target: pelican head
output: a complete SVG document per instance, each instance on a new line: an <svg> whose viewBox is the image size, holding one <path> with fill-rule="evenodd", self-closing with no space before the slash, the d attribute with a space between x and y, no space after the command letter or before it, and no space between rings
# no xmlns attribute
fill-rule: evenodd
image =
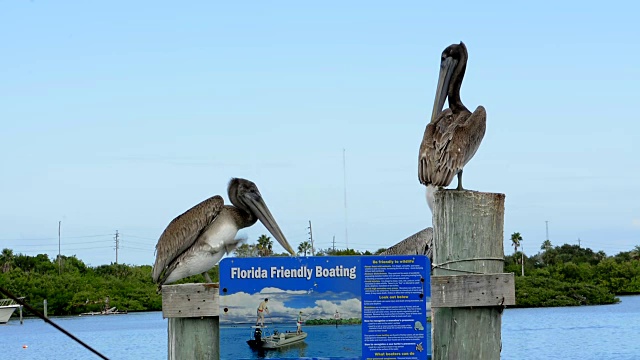
<svg viewBox="0 0 640 360"><path fill-rule="evenodd" d="M453 44L449 46L442 52L439 77L437 85L436 94L434 102L431 120L433 121L442 110L443 110L444 104L450 89L451 81L452 76L458 64L466 65L466 61L468 57L467 49L464 43L460 42L459 44ZM458 71L462 71L464 74L464 66Z"/></svg>
<svg viewBox="0 0 640 360"><path fill-rule="evenodd" d="M232 178L229 183L228 188L229 199L234 206L248 212L253 217L258 219L284 248L292 255L296 253L286 239L263 199L256 185L251 181L240 178Z"/></svg>

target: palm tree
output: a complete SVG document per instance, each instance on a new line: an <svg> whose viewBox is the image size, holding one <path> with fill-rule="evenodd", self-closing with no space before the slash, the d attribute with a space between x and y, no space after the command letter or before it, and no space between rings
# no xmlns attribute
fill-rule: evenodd
<svg viewBox="0 0 640 360"><path fill-rule="evenodd" d="M541 248L539 249L546 251L553 247L552 246L551 242L548 239L543 242Z"/></svg>
<svg viewBox="0 0 640 360"><path fill-rule="evenodd" d="M309 241L305 241L301 243L300 243L298 247L298 254L304 253L304 256L307 256L307 253L311 251L311 245Z"/></svg>
<svg viewBox="0 0 640 360"><path fill-rule="evenodd" d="M262 234L257 241L257 247L260 254L260 256L267 257L273 254L273 242L269 236Z"/></svg>
<svg viewBox="0 0 640 360"><path fill-rule="evenodd" d="M521 241L523 240L520 233L516 232L511 235L512 246L513 245L515 250L514 255L514 256L516 263L520 263L522 267L522 276L524 276L524 255L522 251L518 253L518 247L521 246Z"/></svg>
<svg viewBox="0 0 640 360"><path fill-rule="evenodd" d="M518 251L518 247L522 244L519 243L523 240L520 233L519 232L515 232L511 235L512 247L513 245L516 253Z"/></svg>
<svg viewBox="0 0 640 360"><path fill-rule="evenodd" d="M13 264L13 260L14 256L12 250L5 247L0 255L0 264L2 272L3 273L5 273L11 270Z"/></svg>

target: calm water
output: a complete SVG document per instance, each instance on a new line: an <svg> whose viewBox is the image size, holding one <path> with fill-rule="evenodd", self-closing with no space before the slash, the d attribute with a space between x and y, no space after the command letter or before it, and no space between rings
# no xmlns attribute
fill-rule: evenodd
<svg viewBox="0 0 640 360"><path fill-rule="evenodd" d="M92 316L53 318L54 322L110 359L167 359L167 325L160 312L105 316ZM0 325L0 359L100 359L100 358L42 320L28 319L21 326L17 317L13 317L7 325ZM28 349L23 349L22 345L27 345Z"/></svg>
<svg viewBox="0 0 640 360"><path fill-rule="evenodd" d="M623 360L640 359L640 296L619 296L622 302L618 304L597 306L527 309L507 309L503 316L502 338L503 344L502 359L567 359L594 360L610 359Z"/></svg>
<svg viewBox="0 0 640 360"><path fill-rule="evenodd" d="M601 306L530 309L507 309L503 316L503 342L502 359L570 359L589 360L618 359L623 360L640 359L640 296L623 296L621 304ZM112 359L167 359L166 322L159 312L109 316L94 316L54 318L58 324ZM0 359L99 359L95 355L74 342L51 326L40 320L26 320L21 326L15 317L8 325L0 325ZM251 335L245 328L226 328L222 334L222 352L235 351L232 356L249 357L253 355L244 341ZM343 326L336 329L329 326L308 327L304 330L316 332L324 337L336 336L345 353L360 350L352 349L353 337L360 338L360 330L356 327ZM327 348L338 349L323 343L314 343L309 339L306 344L275 355L292 357L315 356L330 356ZM232 341L225 337L238 338L240 345L229 349L225 348ZM26 350L21 345L28 345Z"/></svg>
<svg viewBox="0 0 640 360"><path fill-rule="evenodd" d="M252 333L252 329L245 327L221 327L221 359L227 360L244 359L322 357L339 357L358 358L361 353L361 326L330 326L303 326L303 330L309 335L303 343L297 344L281 349L263 352L252 351L246 343ZM280 331L288 330L295 331L295 326L287 328L274 325L270 329L276 328Z"/></svg>

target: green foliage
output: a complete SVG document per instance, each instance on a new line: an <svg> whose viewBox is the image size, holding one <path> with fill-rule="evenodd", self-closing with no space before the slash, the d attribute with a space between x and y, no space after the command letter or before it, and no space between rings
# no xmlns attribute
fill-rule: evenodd
<svg viewBox="0 0 640 360"><path fill-rule="evenodd" d="M258 239L256 244L252 244L244 243L237 247L234 251L234 256L243 258L248 257L262 257L277 256L281 256L281 254L274 254L273 249L273 241L269 236L262 234ZM289 255L287 252L286 254L288 257Z"/></svg>
<svg viewBox="0 0 640 360"><path fill-rule="evenodd" d="M298 247L298 255L308 256L307 255L307 254L311 254L312 248L312 246L310 242L309 241L305 241L301 243L300 243Z"/></svg>
<svg viewBox="0 0 640 360"><path fill-rule="evenodd" d="M13 251L10 249L5 248L0 255L0 264L2 264L0 267L0 271L3 273L10 271L12 267L14 262L14 258Z"/></svg>
<svg viewBox="0 0 640 360"><path fill-rule="evenodd" d="M552 248L552 243L547 238L542 244L540 250L545 250L545 251L551 248Z"/></svg>
<svg viewBox="0 0 640 360"><path fill-rule="evenodd" d="M505 257L505 272L512 272L516 274L516 307L567 306L602 304L610 304L619 301L614 295L631 294L640 294L640 260L634 254L638 249L628 252L622 252L614 256L608 257L603 251L595 252L588 248L565 244L561 246L550 247L550 243L543 246L544 252L530 257L524 256L525 276L520 276L521 268L515 255L519 257L519 253Z"/></svg>
<svg viewBox="0 0 640 360"><path fill-rule="evenodd" d="M273 242L269 236L262 234L257 241L257 247L259 255L265 257L269 256L273 254Z"/></svg>
<svg viewBox="0 0 640 360"><path fill-rule="evenodd" d="M248 244L244 243L236 248L233 254L237 257L243 258L248 257L257 257L259 253L259 250L256 245L252 244Z"/></svg>
<svg viewBox="0 0 640 360"><path fill-rule="evenodd" d="M516 278L516 307L535 307L558 306L592 305L601 304L612 304L619 300L604 287L590 284L560 281L556 279L542 276L526 276Z"/></svg>
<svg viewBox="0 0 640 360"><path fill-rule="evenodd" d="M387 248L380 248L374 252L374 255L379 255L387 250Z"/></svg>
<svg viewBox="0 0 640 360"><path fill-rule="evenodd" d="M371 252L367 250L362 252L357 250L351 249L338 249L329 248L317 251L315 255L322 256L358 256L375 255ZM379 249L376 253L382 252L387 249Z"/></svg>
<svg viewBox="0 0 640 360"><path fill-rule="evenodd" d="M0 273L0 285L18 296L24 296L26 301L40 311L43 311L43 300L47 298L49 315L67 315L104 310L105 298L109 296L109 306L128 311L151 311L161 310L161 296L156 293L157 286L151 279L151 265L133 266L120 264L102 265L94 268L88 266L74 256L70 257L61 256L62 268L59 272L58 259L52 260L43 254L32 256L18 254L13 256L10 270ZM212 271L212 280L218 274ZM0 263L1 268L5 263ZM203 281L201 277L197 281Z"/></svg>
<svg viewBox="0 0 640 360"><path fill-rule="evenodd" d="M514 232L511 236L512 246L514 246L514 253L517 253L518 251L518 247L522 246L521 245L521 242L523 239L520 233L518 232Z"/></svg>
<svg viewBox="0 0 640 360"><path fill-rule="evenodd" d="M52 315L67 315L104 310L105 297L109 297L109 306L128 311L161 311L161 296L156 292L157 286L151 280L151 265L136 266L113 264L90 267L74 256L51 259L45 254L30 256L15 253L10 249L3 249L0 255L0 285L18 296L23 296L32 305L41 311L44 298L48 300L48 313ZM567 244L554 247L547 243L543 252L529 257L520 252L505 257L505 272L516 273L516 307L591 305L595 304L610 304L618 301L615 295L640 294L640 245L631 250L608 257L604 252ZM289 256L289 253L273 253L270 237L259 238L260 246L243 244L236 249L235 255L251 257L264 256ZM345 256L372 255L370 251L359 251L352 249L328 249L318 250L317 255ZM197 275L176 282L183 283L203 282L203 276ZM219 280L218 266L208 272L214 282ZM333 319L325 320L306 320L309 325L320 324L324 321L334 324ZM525 277L521 276L521 261L524 261ZM310 245L298 250L310 251ZM348 324L350 320L343 319L341 324Z"/></svg>

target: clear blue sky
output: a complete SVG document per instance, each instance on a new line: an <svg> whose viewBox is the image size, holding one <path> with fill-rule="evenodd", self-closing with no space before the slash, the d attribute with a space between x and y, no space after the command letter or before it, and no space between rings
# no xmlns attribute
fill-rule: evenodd
<svg viewBox="0 0 640 360"><path fill-rule="evenodd" d="M472 190L506 193L505 252L512 253L508 239L512 231L522 233L525 253L536 253L544 239L547 219L552 244L573 243L614 254L640 244L640 209L637 185L640 181L640 129L636 107L640 92L638 4L630 1L436 2L216 2L109 1L104 3L0 0L0 170L0 245L27 254L57 254L57 223L62 220L62 251L94 265L114 262L113 233L121 232L120 263L152 264L156 240L170 220L203 199L219 193L225 197L229 178L242 176L255 181L292 246L306 240L309 219L318 248L330 247L334 234L337 247L346 247L342 154L346 148L349 246L360 250L387 247L431 224L431 216L417 174L418 147L431 112L441 51L450 44L465 41L470 57L460 97L470 109L482 104L487 110L487 131L481 147L465 169L464 186ZM260 224L244 231L251 241L267 231Z"/></svg>

